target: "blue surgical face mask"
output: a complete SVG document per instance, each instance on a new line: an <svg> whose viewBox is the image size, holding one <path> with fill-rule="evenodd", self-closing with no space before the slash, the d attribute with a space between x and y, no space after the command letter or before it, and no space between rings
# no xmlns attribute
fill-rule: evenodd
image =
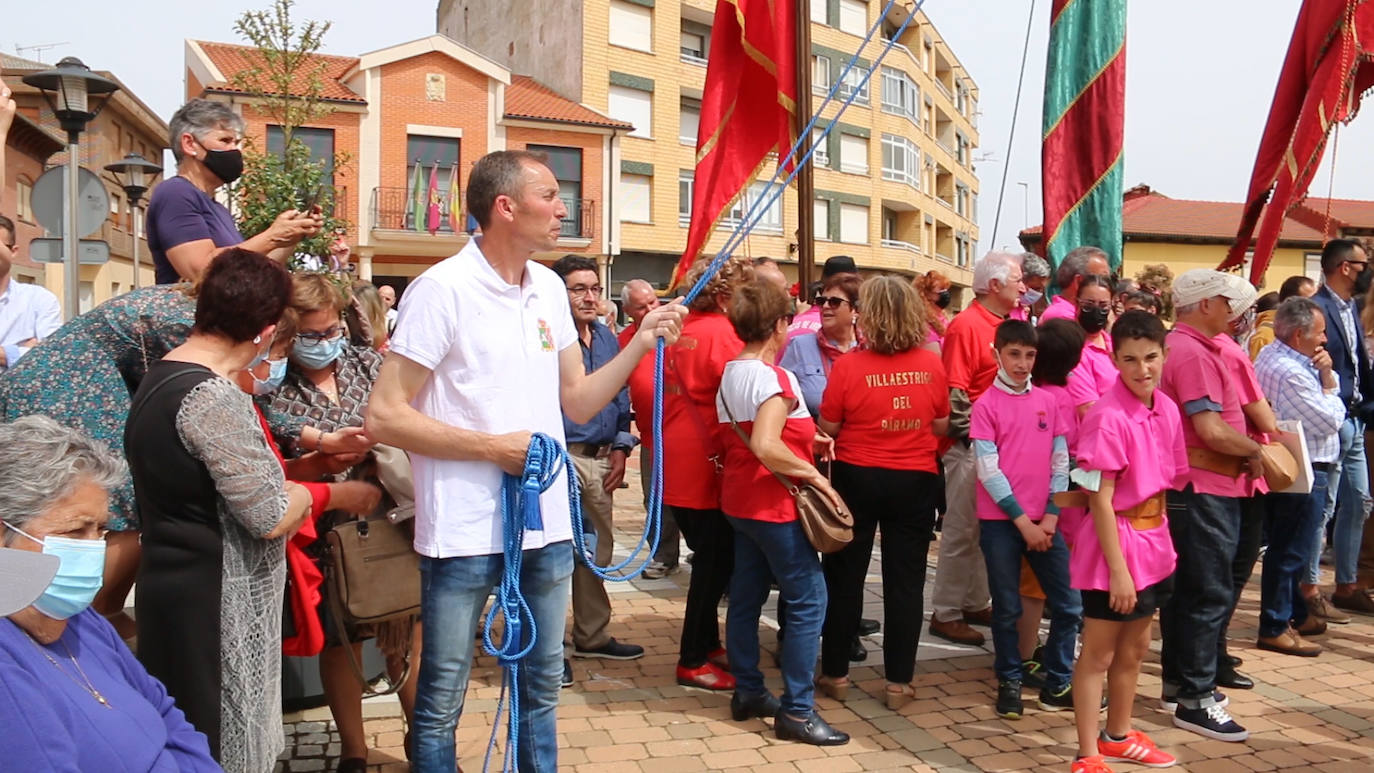
<svg viewBox="0 0 1374 773"><path fill-rule="evenodd" d="M343 337L339 336L335 339L310 343L305 343L298 339L293 344L292 356L304 367L311 370L320 370L332 364L341 354L344 342Z"/></svg>
<svg viewBox="0 0 1374 773"><path fill-rule="evenodd" d="M60 564L57 574L39 599L32 604L39 612L53 619L66 620L88 608L103 584L106 544L103 539L92 540L50 536L40 540L7 523L8 528L43 546L43 553L59 557Z"/></svg>
<svg viewBox="0 0 1374 773"><path fill-rule="evenodd" d="M268 346L257 353L252 361L247 365L247 369L251 370L263 362L267 357L270 351L270 343ZM261 336L257 336L253 341L253 343L257 344L261 342Z"/></svg>
<svg viewBox="0 0 1374 773"><path fill-rule="evenodd" d="M287 371L288 360L284 358L276 360L268 360L269 368L269 374L267 380L260 380L250 369L250 374L253 378L253 394L259 396L269 394L281 386Z"/></svg>
<svg viewBox="0 0 1374 773"><path fill-rule="evenodd" d="M1022 294L1022 301L1026 306L1031 306L1038 302L1043 297L1043 293L1040 291L1029 289Z"/></svg>

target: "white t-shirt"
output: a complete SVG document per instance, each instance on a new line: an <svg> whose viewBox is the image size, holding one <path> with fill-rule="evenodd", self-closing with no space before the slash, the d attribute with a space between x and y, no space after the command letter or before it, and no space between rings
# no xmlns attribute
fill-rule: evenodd
<svg viewBox="0 0 1374 773"><path fill-rule="evenodd" d="M495 434L524 430L544 433L563 443L564 437L559 388L559 352L578 341L564 281L549 269L530 260L521 285L510 285L496 273L481 252L478 239L473 239L457 254L428 269L408 287L390 350L433 371L411 405L422 413L454 427ZM411 454L416 496L416 552L435 558L485 555L503 552L503 535L500 515L502 472L494 463L446 460ZM525 532L524 548L531 549L572 538L566 479L562 474L540 498L544 530Z"/></svg>

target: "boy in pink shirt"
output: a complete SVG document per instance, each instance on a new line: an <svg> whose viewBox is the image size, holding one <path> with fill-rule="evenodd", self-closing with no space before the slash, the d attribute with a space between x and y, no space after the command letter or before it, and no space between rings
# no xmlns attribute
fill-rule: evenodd
<svg viewBox="0 0 1374 773"><path fill-rule="evenodd" d="M1110 773L1107 760L1134 762L1160 768L1174 764L1174 757L1157 749L1147 736L1130 728L1130 717L1142 658L1148 649L1154 612L1172 593L1176 556L1165 513L1165 494L1189 469L1178 406L1156 387L1164 366L1166 331L1158 318L1143 311L1124 312L1113 328L1114 358L1121 377L1085 415L1076 450L1076 468L1085 473L1083 487L1089 491L1090 516L1074 539L1070 567L1071 585L1081 591L1084 620L1081 654L1073 676L1079 755L1072 767L1073 773ZM1106 730L1098 734L1099 709L1104 679L1110 673Z"/></svg>
<svg viewBox="0 0 1374 773"><path fill-rule="evenodd" d="M1067 488L1068 454L1064 425L1055 396L1030 384L1030 375L1036 358L1036 329L1025 321L1006 320L997 327L994 345L999 368L993 384L973 405L969 437L973 441L978 482L976 512L980 522L980 546L985 559L993 605L992 634L995 651L995 669L999 683L996 711L1003 718L1016 719L1022 715L1021 685L1024 675L1016 625L1021 614L1020 587L1021 562L1024 555L1045 593L1051 612L1051 625L1043 656L1044 685L1039 692L1039 706L1048 711L1070 710L1073 704L1070 682L1075 638L1081 616L1081 603L1069 584L1067 548L1057 529L1058 511L1052 495Z"/></svg>

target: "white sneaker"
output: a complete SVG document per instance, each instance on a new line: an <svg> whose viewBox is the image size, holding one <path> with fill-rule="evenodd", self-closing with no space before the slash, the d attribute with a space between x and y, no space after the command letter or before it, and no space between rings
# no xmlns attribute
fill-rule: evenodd
<svg viewBox="0 0 1374 773"><path fill-rule="evenodd" d="M646 565L641 577L648 579L660 579L680 571L680 566L676 564L669 566L657 561L652 561Z"/></svg>

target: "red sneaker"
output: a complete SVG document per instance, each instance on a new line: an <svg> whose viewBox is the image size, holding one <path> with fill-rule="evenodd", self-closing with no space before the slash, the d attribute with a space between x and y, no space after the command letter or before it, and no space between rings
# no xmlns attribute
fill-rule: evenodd
<svg viewBox="0 0 1374 773"><path fill-rule="evenodd" d="M726 671L730 671L730 665L727 652L723 646L712 651L707 657L708 662L712 663Z"/></svg>
<svg viewBox="0 0 1374 773"><path fill-rule="evenodd" d="M734 676L709 661L699 667L690 669L678 664L676 668L676 680L679 685L688 686L718 691L730 691L735 689L736 683Z"/></svg>
<svg viewBox="0 0 1374 773"><path fill-rule="evenodd" d="M1101 756L1110 761L1132 762L1154 768L1163 768L1172 766L1177 762L1175 757L1158 749L1152 740L1142 732L1133 729L1122 742L1108 740L1100 734L1096 745Z"/></svg>
<svg viewBox="0 0 1374 773"><path fill-rule="evenodd" d="M1114 773L1101 756L1093 756L1076 759L1072 764L1071 773Z"/></svg>

